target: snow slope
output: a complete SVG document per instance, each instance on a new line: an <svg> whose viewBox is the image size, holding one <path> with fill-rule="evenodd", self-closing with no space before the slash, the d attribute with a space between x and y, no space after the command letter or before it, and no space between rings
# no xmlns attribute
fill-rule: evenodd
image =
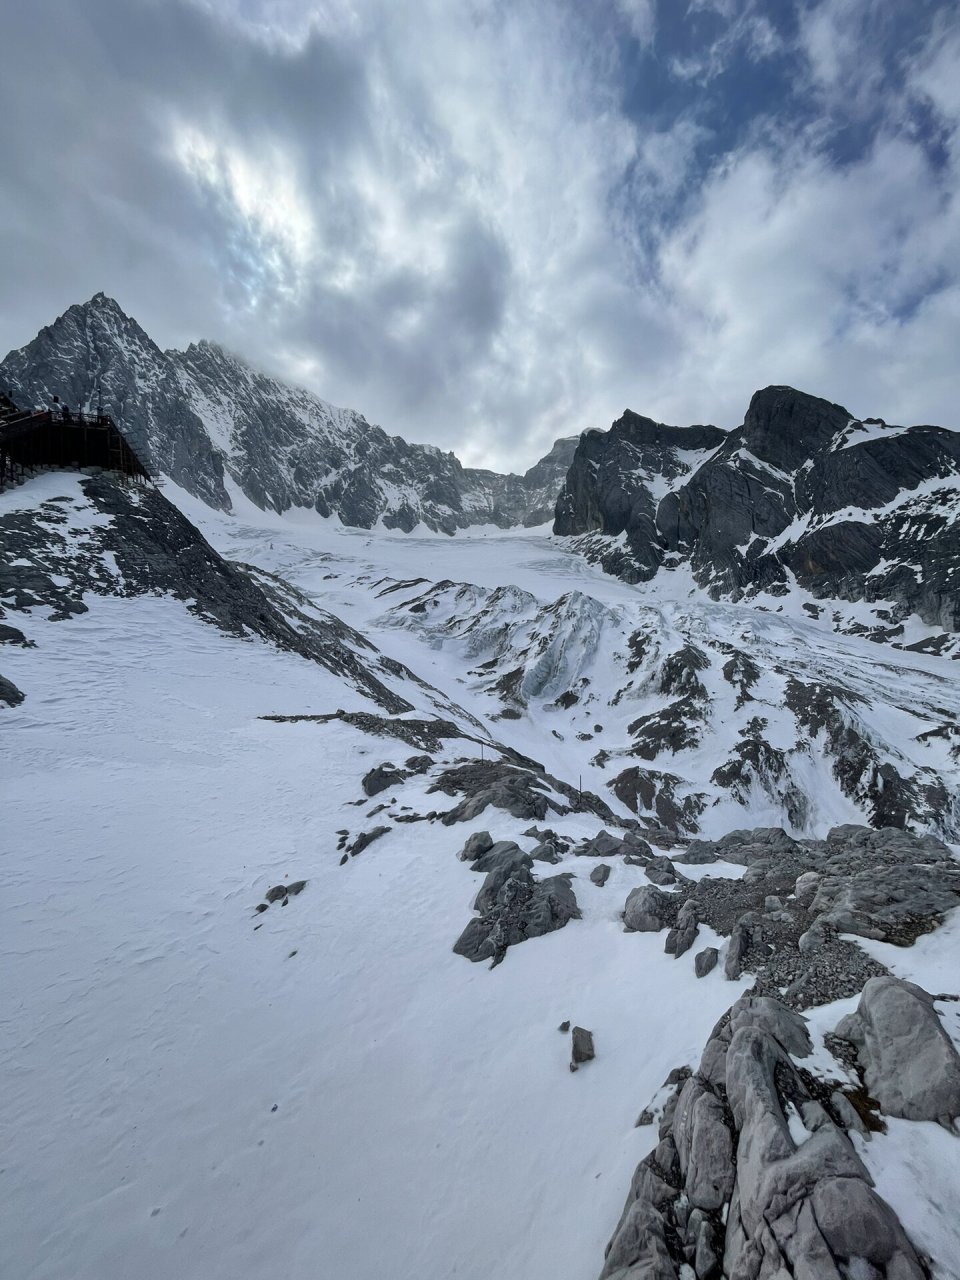
<svg viewBox="0 0 960 1280"><path fill-rule="evenodd" d="M681 812L680 829L718 835L732 827L771 824L816 836L842 821L902 821L960 839L960 694L952 661L833 633L830 619L814 620L787 599L768 609L708 600L689 578L670 574L673 597L663 597L663 581L628 586L571 552L568 541L529 531L419 539L414 552L401 536L375 536L334 526L296 527L249 510L231 522L195 503L190 514L226 555L256 561L327 602L327 606L468 707L498 737L569 780L580 778L622 812L657 818L655 810L620 805L614 782L625 770L639 767ZM690 652L703 658L688 688L675 667ZM577 695L573 705L562 705L565 692Z"/></svg>
<svg viewBox="0 0 960 1280"><path fill-rule="evenodd" d="M596 1273L635 1164L655 1144L656 1130L633 1125L672 1067L696 1061L711 1026L750 981L726 982L719 968L703 980L664 953L658 934L624 934L620 914L628 890L647 881L643 868L616 861L604 889L589 882L593 861L567 854L553 872L570 871L583 919L512 949L493 971L451 952L481 882L455 854L477 828L532 848L526 822L491 807L472 823L404 822L437 805L426 776L366 801L358 779L385 759L400 765L412 749L339 720L286 722L260 718L379 710L367 693L323 665L255 638L224 634L170 595L84 592L85 614L55 622L37 605L7 614L36 647L0 646L0 669L27 697L2 713L4 824L0 1073L6 1225L0 1236L0 1274L22 1280L261 1280L262 1276L482 1280L578 1280ZM499 739L574 784L598 745L577 739L579 709L561 710L562 742L537 725L553 683L526 697L516 721L484 678L467 675L462 628L506 582L513 589L482 649L513 660L527 646L510 627L543 627L553 601L580 592L580 615L623 629L630 609L707 649L743 631L771 669L797 647L801 663L834 664L881 700L883 649L734 606L653 605L537 533L414 540L274 519L251 508L231 520L169 488L219 549L285 578L415 672L378 675L413 707L392 721L448 714L463 731L432 753L439 768ZM63 550L47 566L66 581L109 521L91 502L79 477L52 473L0 497L0 517L26 515L61 497ZM447 608L440 628L398 626L396 608L423 594L425 584L384 595L391 584L419 577L469 583L473 615ZM888 1164L886 1193L951 1272L924 1188L895 1184L908 1153ZM948 702L947 662L914 654L903 665L910 699ZM558 1024L568 1019L594 1031L598 1058L573 1075ZM624 668L591 659L584 641L565 660L608 681L601 700L607 718ZM385 821L390 830L344 865L338 832L366 833ZM256 914L268 887L306 878L303 892ZM597 818L573 812L561 820L569 838L595 836ZM123 587L108 552L97 570ZM904 723L887 718L888 743ZM742 826L760 811L738 807Z"/></svg>
<svg viewBox="0 0 960 1280"><path fill-rule="evenodd" d="M714 975L680 1025L665 990L684 979L654 939L624 936L617 911L642 869L620 866L604 891L588 883L582 862L576 884L585 919L515 951L492 973L451 953L479 884L455 855L466 832L427 824L398 828L342 868L334 831L368 825L355 806L358 774L391 752L347 725L269 723L257 717L370 707L324 669L259 643L224 636L167 597L87 598L89 613L65 623L17 614L36 649L3 648L3 670L28 696L3 719L4 789L2 1064L6 1227L0 1235L0 1274L24 1280L97 1280L340 1275L362 1280L383 1275L577 1277L593 1271L647 1132L632 1129L636 1113L676 1061L691 1057L736 989ZM600 1054L590 1069L571 1076L558 1023L566 1017L593 1028ZM76 480L56 474L0 498L0 514L44 495L82 499ZM252 910L271 883L306 877L303 894L256 917ZM517 836L526 824L498 813L489 820L498 837ZM591 835L598 823L582 815L571 823ZM80 505L77 528L93 517Z"/></svg>

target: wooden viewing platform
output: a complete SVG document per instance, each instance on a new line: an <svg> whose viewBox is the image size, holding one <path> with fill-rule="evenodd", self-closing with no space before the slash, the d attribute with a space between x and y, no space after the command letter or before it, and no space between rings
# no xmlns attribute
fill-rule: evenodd
<svg viewBox="0 0 960 1280"><path fill-rule="evenodd" d="M96 466L139 481L151 479L149 473L111 417L103 413L78 413L65 408L61 410L20 410L7 396L0 396L0 492L9 484L18 484L39 469L60 468L79 469Z"/></svg>

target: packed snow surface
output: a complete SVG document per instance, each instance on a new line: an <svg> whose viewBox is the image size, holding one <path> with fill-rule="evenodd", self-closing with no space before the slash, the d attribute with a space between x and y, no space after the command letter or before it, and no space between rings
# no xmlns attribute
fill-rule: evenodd
<svg viewBox="0 0 960 1280"><path fill-rule="evenodd" d="M259 717L372 709L369 702L321 667L258 642L227 637L167 597L87 597L88 614L52 623L39 610L15 616L36 648L3 648L3 673L28 694L3 720L2 987L0 991L4 1214L0 1274L21 1280L313 1280L330 1275L349 1280L579 1280L597 1273L635 1164L656 1142L656 1130L633 1125L672 1067L695 1062L715 1020L747 986L672 960L657 934L624 934L620 914L629 889L647 882L642 868L616 862L604 889L589 883L593 861L567 856L555 871L571 871L583 919L512 949L495 970L452 954L481 882L455 855L474 829L530 847L522 822L491 808L473 823L398 825L342 867L336 832L374 827L357 783L368 768L412 754L401 742L373 738L344 723L276 723ZM223 553L282 575L482 719L485 695L469 687L457 647L394 625L369 579L448 579L487 591L508 584L544 604L579 590L602 611L636 608L637 590L603 575L537 531L412 539L267 518L250 506L232 520L173 494ZM868 643L840 639L803 622L697 603L704 624L805 638L809 645L869 654ZM490 724L490 731L570 782L572 767L588 771L587 751L549 737L529 718ZM0 512L62 494L74 500L76 529L93 519L75 478L55 474L0 497ZM573 1075L560 1022L569 1020L593 1031L598 1056ZM269 886L306 879L300 895L254 914ZM945 680L946 662L911 655L908 678ZM399 797L419 813L437 805L417 779ZM594 836L599 821L578 813L563 819L566 836ZM435 714L429 694L404 690L419 715ZM909 1164L921 1158L893 1132L887 1145ZM933 944L917 954L926 966L945 963Z"/></svg>

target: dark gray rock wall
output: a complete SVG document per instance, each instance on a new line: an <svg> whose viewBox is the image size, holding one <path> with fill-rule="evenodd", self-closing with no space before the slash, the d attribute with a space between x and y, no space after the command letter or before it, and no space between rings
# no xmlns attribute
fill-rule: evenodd
<svg viewBox="0 0 960 1280"><path fill-rule="evenodd" d="M581 551L627 581L647 581L662 569L688 564L696 581L715 598L747 599L762 591L783 595L794 583L817 598L889 603L890 639L902 633L902 619L911 614L950 633L960 630L960 433L935 426L890 427L878 420L858 421L845 408L788 387L774 386L755 393L741 427L725 434L712 427L669 428L628 412L606 433L584 433L559 500L554 532L579 538Z"/></svg>
<svg viewBox="0 0 960 1280"><path fill-rule="evenodd" d="M22 407L49 407L55 395L74 410L97 411L99 402L116 420L151 473L168 475L191 494L219 510L231 506L224 484L224 466L203 422L182 394L174 364L132 319L126 316L113 300L99 293L85 305L74 305L26 346L9 354L0 366L0 385Z"/></svg>
<svg viewBox="0 0 960 1280"><path fill-rule="evenodd" d="M635 581L651 576L662 563L666 548L656 531L658 484L679 482L711 451L722 445L726 434L713 426L673 427L655 422L627 410L607 433L593 430L582 434L557 504L554 533L567 536L596 531L614 537L625 532L636 563L632 572L621 575Z"/></svg>

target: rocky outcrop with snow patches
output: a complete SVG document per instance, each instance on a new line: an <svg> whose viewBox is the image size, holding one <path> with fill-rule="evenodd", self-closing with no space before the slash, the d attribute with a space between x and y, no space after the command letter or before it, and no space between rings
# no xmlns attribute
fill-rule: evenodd
<svg viewBox="0 0 960 1280"><path fill-rule="evenodd" d="M286 386L210 342L193 343L184 351L162 351L114 300L100 293L85 304L74 306L23 348L10 353L0 365L0 383L20 405L47 406L55 395L72 407L96 407L99 402L116 420L154 474L161 474L217 509L230 510L230 483L262 509L284 512L292 508L313 510L322 517L337 515L345 525L368 528L378 524L408 532L421 524L431 531L449 533L475 525L539 525L552 520L556 498L576 448L576 437L556 441L551 451L522 476L464 468L453 454L391 436L353 410L338 408L305 391Z"/></svg>
<svg viewBox="0 0 960 1280"><path fill-rule="evenodd" d="M725 434L711 427L670 428L628 412L607 433L585 432L558 503L555 533L575 538L581 552L630 582L646 582L672 572L685 573L714 599L754 600L776 610L792 597L812 616L825 615L838 629L917 649L957 653L956 633L960 630L960 433L934 425L891 426L877 418L857 419L845 408L782 385L756 392L741 426Z"/></svg>
<svg viewBox="0 0 960 1280"><path fill-rule="evenodd" d="M949 839L960 838L960 698L955 681L925 667L923 657L900 655L857 638L831 636L809 621L798 622L720 602L612 604L575 589L546 604L518 586L485 587L443 580L358 579L382 605L379 626L403 630L458 657L465 685L481 697L492 720L518 722L568 755L593 791L614 798L639 819L680 835L727 830L750 813L804 835L839 821L866 820L873 825L937 831Z"/></svg>

